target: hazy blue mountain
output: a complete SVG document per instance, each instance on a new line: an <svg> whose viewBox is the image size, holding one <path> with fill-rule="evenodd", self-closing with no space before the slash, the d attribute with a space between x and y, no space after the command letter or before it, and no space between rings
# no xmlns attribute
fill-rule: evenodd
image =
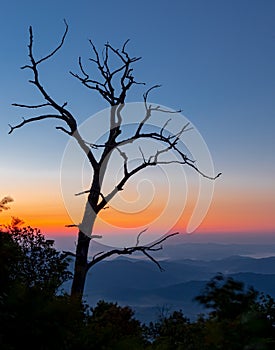
<svg viewBox="0 0 275 350"><path fill-rule="evenodd" d="M148 285L144 285L146 281L141 285L138 278L136 282L128 281L124 277L119 279L113 285L113 280L105 281L101 284L102 279L108 278L109 274L105 271L101 276L101 280L96 280L96 274L94 274L94 280L90 279L88 281L86 291L86 300L93 306L98 300L102 299L109 301L117 302L121 305L130 305L136 312L137 317L146 322L155 319L160 309L167 308L173 310L182 309L189 318L194 319L199 313L207 311L194 301L194 297L201 293L209 278L198 280L192 280L179 283L175 283L164 286L160 282L158 287L153 287ZM275 296L275 274L259 274L251 272L239 272L241 273L227 274L237 280L242 281L248 286L252 286L258 291ZM136 270L133 266L133 276L136 276ZM159 283L155 279L155 284Z"/></svg>
<svg viewBox="0 0 275 350"><path fill-rule="evenodd" d="M178 244L165 244L162 250L158 251L153 255L161 259L177 260L188 259L211 260L222 259L233 255L246 256L256 257L275 256L275 244L235 244L201 243L180 243L180 240Z"/></svg>
<svg viewBox="0 0 275 350"><path fill-rule="evenodd" d="M124 257L103 261L90 270L88 274L85 291L85 300L91 305L95 305L99 299L116 302L122 305L130 305L136 312L136 317L146 322L155 319L160 311L182 309L187 317L194 319L200 313L206 311L194 301L194 297L200 293L205 285L216 273L220 272L239 280L261 292L267 293L275 297L275 257L262 258L258 259L254 258L234 255L223 259L211 260L184 259L180 260L161 260L161 266L165 269L162 273L152 261Z"/></svg>
<svg viewBox="0 0 275 350"><path fill-rule="evenodd" d="M160 260L181 260L185 259L206 260L217 260L236 255L237 256L254 257L258 258L263 257L275 256L275 244L232 244L210 243L181 243L180 239L177 244L172 240L172 242L168 241L164 244L161 250L154 252L154 257ZM107 251L113 248L94 241L90 253L91 257L101 251ZM141 253L137 253L135 257L145 257Z"/></svg>
<svg viewBox="0 0 275 350"><path fill-rule="evenodd" d="M205 312L200 305L194 302L194 297L200 293L205 285L216 273L220 272L233 277L258 290L275 297L275 244L233 244L211 243L184 243L179 239L174 239L168 244L164 245L164 249L153 253L154 258L159 261L164 271L160 271L157 266L140 254L132 256L123 256L103 261L93 267L88 273L85 291L85 299L92 307L101 299L131 306L136 311L136 317L145 322L156 319L158 314L168 311L182 309L186 316L193 320L199 313ZM111 248L94 241L89 255L92 256L101 251L106 251ZM69 289L71 283L67 283L64 288Z"/></svg>

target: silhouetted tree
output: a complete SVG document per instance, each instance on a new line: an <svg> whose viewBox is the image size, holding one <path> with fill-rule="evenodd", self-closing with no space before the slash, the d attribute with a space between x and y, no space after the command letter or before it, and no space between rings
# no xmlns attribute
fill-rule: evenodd
<svg viewBox="0 0 275 350"><path fill-rule="evenodd" d="M0 339L1 349L17 349L21 348L36 349L69 349L75 338L75 333L85 324L86 308L83 304L67 295L60 290L60 286L72 276L68 269L68 262L64 255L53 247L53 241L46 240L39 230L28 227L20 227L21 220L14 219L11 225L0 228Z"/></svg>
<svg viewBox="0 0 275 350"><path fill-rule="evenodd" d="M218 274L208 282L204 290L200 295L195 298L200 303L210 309L209 316L203 323L204 341L206 348L211 350L220 349L230 350L257 349L271 350L275 347L274 316L275 304L272 298L256 291L253 287L246 288L243 282L237 281L231 277L227 277L222 274Z"/></svg>
<svg viewBox="0 0 275 350"><path fill-rule="evenodd" d="M11 225L3 226L1 230L1 258L5 259L4 264L9 270L9 279L21 284L28 288L34 287L43 291L47 291L51 294L56 293L61 286L67 281L72 278L72 273L68 271L69 262L67 257L62 253L58 251L54 248L54 241L46 239L39 229L33 228L29 226L23 226L23 222L17 218L13 218ZM11 262L8 263L7 255Z"/></svg>
<svg viewBox="0 0 275 350"><path fill-rule="evenodd" d="M80 336L81 349L85 350L96 349L116 350L131 349L145 349L146 341L143 332L143 327L139 321L135 319L133 310L127 306L119 306L117 303L107 302L100 300L95 307L91 308L91 313L87 319L86 325L83 329L83 333Z"/></svg>
<svg viewBox="0 0 275 350"><path fill-rule="evenodd" d="M222 319L233 319L242 313L247 311L256 301L259 293L252 287L245 291L245 287L243 282L237 281L230 277L226 277L222 274L218 274L208 282L202 294L196 297L195 300L210 309L210 315L215 318Z"/></svg>
<svg viewBox="0 0 275 350"><path fill-rule="evenodd" d="M184 316L182 310L174 311L170 316L161 317L156 323L150 322L148 327L148 331L149 339L151 339L152 345L152 349L164 349L185 350L204 349L204 336L203 329L200 325L200 322L190 322L190 320Z"/></svg>
<svg viewBox="0 0 275 350"><path fill-rule="evenodd" d="M15 279L18 274L18 267L21 257L21 251L19 246L13 240L11 236L8 232L4 232L0 229L0 294L8 290L10 286Z"/></svg>
<svg viewBox="0 0 275 350"><path fill-rule="evenodd" d="M102 144L95 144L88 142L81 136L77 120L73 114L67 107L67 103L58 103L45 88L41 81L39 73L39 67L58 52L63 45L68 31L68 26L65 21L65 30L59 45L47 55L41 58L35 58L33 46L34 42L32 26L29 30L29 40L28 51L30 62L21 68L31 70L33 77L30 81L39 91L43 100L39 105L20 104L16 103L13 105L31 110L40 110L46 107L53 109L54 113L43 113L23 120L18 124L10 127L10 133L27 124L43 120L52 119L62 122L65 126L59 126L55 128L75 139L79 146L83 150L92 169L92 181L89 189L80 193L88 195L82 221L78 226L79 229L75 257L74 275L71 293L74 296L82 297L87 273L90 268L100 261L113 255L130 254L138 251L142 253L160 267L159 263L154 259L151 253L161 248L161 243L168 238L178 233L176 232L166 236L157 242L144 246L139 245L139 239L135 246L112 250L98 254L90 261L88 261L88 251L95 221L98 215L118 192L122 191L129 179L139 172L149 167L154 167L160 164L170 164L175 162L190 167L203 176L213 179L217 177L210 177L200 171L193 160L188 157L181 148L179 144L180 137L188 128L188 124L184 125L174 135L165 133L165 128L170 120L169 117L161 129L147 131L146 126L154 112L173 113L173 111L163 109L148 104L148 96L151 91L159 87L159 85L153 86L147 90L143 96L144 102L144 116L132 134L124 138L120 138L123 126L123 120L122 113L129 90L138 83L133 74L133 64L140 60L140 57L131 57L126 49L128 41L126 41L120 50L106 43L102 55L98 51L93 42L89 41L93 55L90 61L95 64L99 78L94 78L86 71L80 57L79 62L80 74L71 72L72 76L79 80L85 87L99 94L107 103L111 107L110 111L107 141ZM130 167L130 160L122 147L143 139L150 139L158 141L162 145L147 158L141 150L143 161ZM122 177L109 193L102 193L102 184L111 155L116 150L122 158L124 172ZM162 160L164 156L171 152L177 154L178 160ZM101 150L101 155L98 160L94 153L95 149Z"/></svg>

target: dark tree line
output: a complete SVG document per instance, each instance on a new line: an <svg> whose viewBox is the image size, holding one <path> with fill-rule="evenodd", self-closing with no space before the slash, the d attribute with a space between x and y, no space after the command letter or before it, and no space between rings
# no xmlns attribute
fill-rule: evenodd
<svg viewBox="0 0 275 350"><path fill-rule="evenodd" d="M131 308L102 300L94 307L90 308L81 301L71 297L62 291L62 284L71 277L68 267L69 259L54 248L54 242L47 240L39 230L28 227L22 227L19 220L13 220L13 224L0 228L0 344L2 350L15 350L22 348L41 350L57 349L62 350L113 350L134 349L161 350L234 350L255 349L272 350L275 346L275 303L272 297L258 292L252 287L246 288L243 283L219 274L212 278L195 299L207 308L205 314L199 315L194 322L185 317L182 310L175 311L169 315L164 316L160 314L157 320L146 325L137 320Z"/></svg>

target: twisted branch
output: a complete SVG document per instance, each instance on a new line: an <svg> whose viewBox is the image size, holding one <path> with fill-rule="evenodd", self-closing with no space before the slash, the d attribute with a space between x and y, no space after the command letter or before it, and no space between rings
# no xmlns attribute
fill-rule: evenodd
<svg viewBox="0 0 275 350"><path fill-rule="evenodd" d="M151 254L151 252L162 250L163 248L161 244L162 243L168 239L179 234L179 232L175 232L167 235L160 239L148 245L140 246L138 244L140 235L146 230L144 230L139 233L137 240L137 244L135 246L123 248L121 249L113 249L109 251L97 253L88 264L87 266L87 270L88 270L93 266L99 262L114 255L131 255L136 252L140 252L146 256L148 258L154 263L155 263L160 270L160 271L164 271L160 264Z"/></svg>
<svg viewBox="0 0 275 350"><path fill-rule="evenodd" d="M125 50L128 40L123 44L121 51L115 48L108 43L105 44L102 60L93 42L89 40L94 56L95 57L88 59L92 62L95 63L100 74L103 80L92 79L83 66L81 57L79 57L79 66L82 76L71 71L70 74L79 80L87 88L98 91L101 96L112 106L124 104L127 93L133 84L144 84L135 81L133 74L132 76L133 69L131 68L132 64L141 59L141 57L130 57L128 53ZM114 67L112 71L109 66L109 51L111 51L116 58L118 58L121 63L118 67ZM114 78L120 73L120 88L115 87ZM115 93L117 89L119 93Z"/></svg>
<svg viewBox="0 0 275 350"><path fill-rule="evenodd" d="M53 56L60 50L64 43L68 32L68 24L64 19L65 29L60 42L54 50L53 50L47 55L38 60L35 59L33 49L33 44L34 40L32 26L29 27L29 43L28 47L30 63L29 65L22 66L21 69L30 69L33 74L33 80L28 81L32 84L34 84L46 102L41 104L33 105L13 103L13 106L30 109L39 109L45 107L51 107L59 114L45 114L25 119L20 123L16 124L15 126L9 125L10 129L9 134L11 134L14 130L22 127L26 124L47 119L54 118L63 121L67 125L68 129L67 129L62 126L57 126L56 129L62 131L76 139L79 145L85 153L93 168L97 168L98 164L91 150L82 138L78 131L76 120L66 107L68 102L63 103L62 105L56 102L44 88L40 81L39 76L38 66Z"/></svg>

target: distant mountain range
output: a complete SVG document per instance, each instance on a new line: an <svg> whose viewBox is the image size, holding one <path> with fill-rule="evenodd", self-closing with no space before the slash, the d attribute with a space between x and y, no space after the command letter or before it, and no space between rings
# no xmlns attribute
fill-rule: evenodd
<svg viewBox="0 0 275 350"><path fill-rule="evenodd" d="M190 242L186 240L186 236L175 236L166 241L162 245L163 249L155 252L154 257L161 259L175 260L190 259L213 260L220 259L234 255L257 257L262 257L275 256L275 233L274 235L274 243L256 244L246 243L216 243L210 242L202 243ZM93 241L92 248L89 254L93 255L101 251L105 251L110 249L113 247L106 246L97 241Z"/></svg>
<svg viewBox="0 0 275 350"><path fill-rule="evenodd" d="M193 300L202 290L205 285L216 273L220 272L244 282L248 286L252 286L257 290L275 297L275 245L268 245L208 244L169 244L161 251L153 255L161 264L164 271L160 271L156 265L150 261L143 259L139 254L135 258L121 257L110 260L103 261L90 270L88 274L85 291L85 301L92 306L101 300L116 302L120 305L130 305L135 311L135 316L143 322L155 321L159 313L182 309L185 315L191 319L195 319L199 313L206 312L200 305ZM108 248L97 243L92 254L99 250L103 250ZM268 253L273 256L262 258L254 258L244 255L267 255ZM63 287L69 289L69 283Z"/></svg>

